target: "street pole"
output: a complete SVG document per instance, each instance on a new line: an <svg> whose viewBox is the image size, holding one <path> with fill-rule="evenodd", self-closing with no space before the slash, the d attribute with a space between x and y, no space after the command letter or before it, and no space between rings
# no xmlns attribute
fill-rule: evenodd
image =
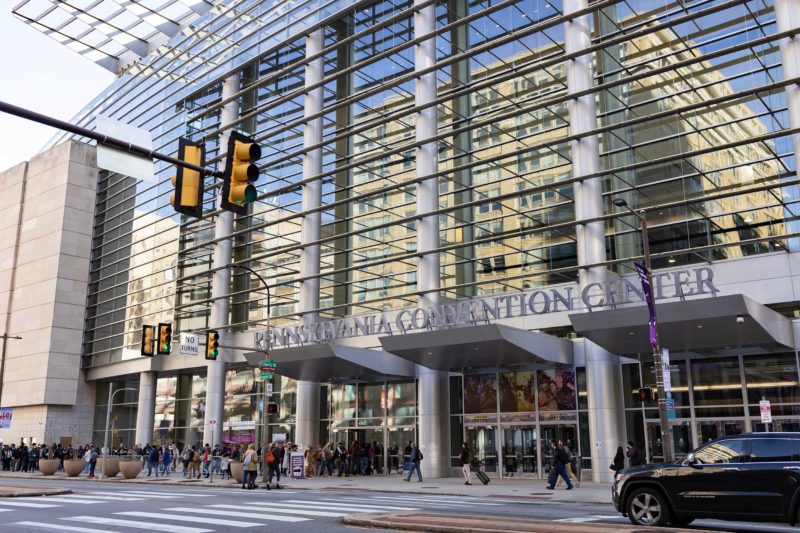
<svg viewBox="0 0 800 533"><path fill-rule="evenodd" d="M129 390L134 391L139 389L132 388L121 388L113 392L113 382L109 382L109 396L107 408L107 414L104 435L104 441L103 452L104 458L102 472L102 477L106 479L106 469L107 461L110 449L109 448L109 435L108 433L113 402L113 397L119 392Z"/></svg>
<svg viewBox="0 0 800 533"><path fill-rule="evenodd" d="M623 198L616 198L611 201L616 206L625 208L639 219L642 239L643 251L647 282L650 288L653 299L652 313L655 326L654 331L653 355L658 402L659 421L664 462L672 462L674 458L673 445L667 411L667 401L664 384L664 367L661 347L658 332L658 324L654 294L652 293L655 289L652 282L652 270L649 243L649 236L645 209L637 211L632 209Z"/></svg>

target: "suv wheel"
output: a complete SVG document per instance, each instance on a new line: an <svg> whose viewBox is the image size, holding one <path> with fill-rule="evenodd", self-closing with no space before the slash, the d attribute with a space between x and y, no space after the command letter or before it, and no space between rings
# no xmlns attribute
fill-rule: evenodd
<svg viewBox="0 0 800 533"><path fill-rule="evenodd" d="M630 520L634 525L641 526L665 526L669 520L669 512L665 499L657 489L647 487L635 489L628 499L627 506L627 514Z"/></svg>

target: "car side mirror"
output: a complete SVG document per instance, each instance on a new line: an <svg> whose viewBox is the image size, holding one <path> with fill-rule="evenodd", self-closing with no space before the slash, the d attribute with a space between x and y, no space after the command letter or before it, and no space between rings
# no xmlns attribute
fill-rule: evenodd
<svg viewBox="0 0 800 533"><path fill-rule="evenodd" d="M695 453L689 453L686 458L685 463L687 465L693 468L700 469L702 468L702 466L697 460L694 454Z"/></svg>

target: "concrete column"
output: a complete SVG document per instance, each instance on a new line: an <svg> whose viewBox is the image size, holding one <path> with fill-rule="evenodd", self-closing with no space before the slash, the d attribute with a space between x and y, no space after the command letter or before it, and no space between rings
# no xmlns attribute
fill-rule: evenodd
<svg viewBox="0 0 800 533"><path fill-rule="evenodd" d="M216 361L207 361L207 378L206 409L204 423L204 441L213 444L221 443L221 436L224 420L226 363L227 349L221 348L219 356ZM214 272L212 280L212 303L208 328L219 331L221 347L226 345L226 331L229 321L229 296L231 276L231 268L224 268ZM213 268L219 268L230 264L232 256L232 242L229 237L233 231L234 218L232 212L224 211L217 216L214 239L223 239L214 244ZM229 124L239 117L239 100L233 100L224 106L221 113L221 124ZM233 75L223 82L222 99L228 99L240 90L240 79L238 75ZM220 138L221 151L227 150L229 132L224 132ZM210 420L216 420L216 425L213 434L209 423ZM221 199L221 193L218 199L218 206Z"/></svg>
<svg viewBox="0 0 800 533"><path fill-rule="evenodd" d="M152 443L153 438L157 373L154 371L141 372L139 387L135 442L130 444L139 443L143 445L147 443ZM110 445L112 449L120 443L111 442Z"/></svg>
<svg viewBox="0 0 800 533"><path fill-rule="evenodd" d="M449 386L448 373L417 366L418 385L418 417L419 431L418 440L424 451L423 477L449 477L450 460L449 425ZM438 177L423 178L436 174L438 167L438 143L428 142L416 148L416 176L421 180L417 186L417 213L418 217L417 246L419 256L417 284L419 290L439 289L440 285L439 234L438 215L427 214L439 209ZM437 117L436 106L431 106L418 113L416 117L416 140L421 141L435 136L437 131ZM435 100L437 92L435 72L417 77L415 89L415 102L418 106ZM430 38L415 46L415 69L419 71L435 64L436 58L435 38ZM435 29L435 5L421 8L415 15L415 38L423 37ZM439 293L427 293L420 298L420 304L435 304L439 299ZM415 0L415 4L420 4L421 0Z"/></svg>
<svg viewBox="0 0 800 533"><path fill-rule="evenodd" d="M617 448L626 438L619 357L586 340L585 345L591 452L594 481L611 481L614 473L607 467L612 462ZM603 222L580 223L580 221L601 216L603 211L601 178L592 178L575 184L575 210L578 264L584 265L602 262L607 258ZM579 177L599 171L599 149L597 135L588 135L571 142L573 177ZM576 135L596 128L595 94L569 100L570 135ZM586 54L566 62L568 93L575 93L593 87L592 54ZM587 48L591 43L590 16L584 15L565 23L565 47L568 54ZM606 278L606 269L602 267L580 269L579 278L581 289L590 283L601 282ZM570 14L588 7L588 0L564 0L564 14Z"/></svg>
<svg viewBox="0 0 800 533"><path fill-rule="evenodd" d="M796 35L791 38L785 38L780 41L780 49L784 80L800 77L800 36ZM775 0L774 7L776 14L777 27L779 32L783 32L800 28L800 0ZM785 87L789 116L790 128L800 128L800 86L796 84ZM795 161L800 155L800 134L794 134L792 139Z"/></svg>
<svg viewBox="0 0 800 533"><path fill-rule="evenodd" d="M319 442L320 402L320 383L300 381L297 387L296 416L296 428L295 441L303 445L315 445ZM320 270L320 246L307 244L320 239L321 215L318 211L304 216L301 223L301 236L300 277L319 275ZM317 319L320 297L320 278L311 278L301 282L299 298L299 310L305 323L309 324ZM321 180L314 180L303 185L302 202L302 210L308 210L321 206ZM303 160L303 178L306 179L322 173L322 149L318 148L305 153ZM311 146L322 142L322 117L306 121L304 128L304 147ZM304 103L304 116L308 117L323 110L323 91L320 87L306 92ZM305 68L305 83L306 87L323 79L324 63L321 57L310 62ZM306 57L308 58L322 50L324 41L324 33L322 29L317 29L306 38Z"/></svg>

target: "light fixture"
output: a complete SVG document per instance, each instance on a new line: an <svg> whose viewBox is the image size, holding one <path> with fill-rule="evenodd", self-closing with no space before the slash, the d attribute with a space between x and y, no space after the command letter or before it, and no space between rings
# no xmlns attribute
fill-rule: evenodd
<svg viewBox="0 0 800 533"><path fill-rule="evenodd" d="M703 327L703 325L697 325L697 329L702 329Z"/></svg>
<svg viewBox="0 0 800 533"><path fill-rule="evenodd" d="M635 333L634 331L629 331L628 334L632 336L636 334Z"/></svg>
<svg viewBox="0 0 800 533"><path fill-rule="evenodd" d="M670 263L671 264L676 262L676 260L674 256L670 256L668 259L668 263Z"/></svg>

